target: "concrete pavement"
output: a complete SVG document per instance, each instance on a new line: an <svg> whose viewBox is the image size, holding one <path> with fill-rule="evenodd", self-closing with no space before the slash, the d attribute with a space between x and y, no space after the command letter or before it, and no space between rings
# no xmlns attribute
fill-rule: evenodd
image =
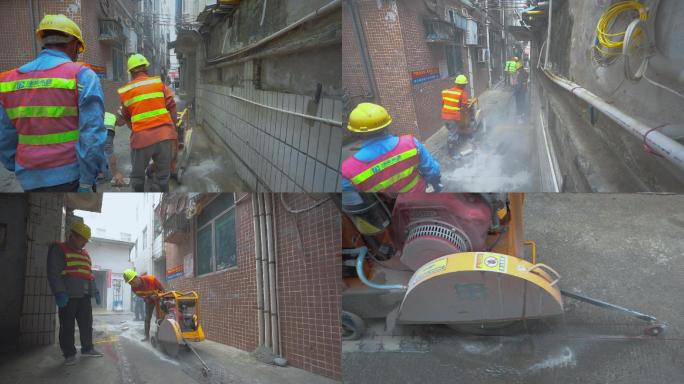
<svg viewBox="0 0 684 384"><path fill-rule="evenodd" d="M392 332L386 332L383 322L372 322L363 340L343 343L343 381L357 384L385 382L417 383L570 384L655 384L684 382L684 328L682 286L684 275L684 196L580 194L527 194L526 199L526 238L537 240L540 262L550 265L562 275L561 287L653 315L670 326L659 338L641 336L645 326L644 322L565 298L565 314L557 319L527 324L527 329L505 336L478 336L462 334L443 326L399 326Z"/></svg>
<svg viewBox="0 0 684 384"><path fill-rule="evenodd" d="M278 383L293 384L307 383L318 384L333 384L333 381L293 367L280 368L258 362L249 353L207 340L193 345L198 353L207 363L211 371L208 377L202 376L202 366L191 351L182 349L177 358L172 358L153 348L150 343L140 342L143 335L143 322L134 322L132 314L96 315L94 329L95 348L105 355L101 358L79 358L75 366L62 366L63 360L58 344L28 351L17 351L0 356L0 384L66 384L83 383L112 384L164 384L168 383L201 384L274 384Z"/></svg>

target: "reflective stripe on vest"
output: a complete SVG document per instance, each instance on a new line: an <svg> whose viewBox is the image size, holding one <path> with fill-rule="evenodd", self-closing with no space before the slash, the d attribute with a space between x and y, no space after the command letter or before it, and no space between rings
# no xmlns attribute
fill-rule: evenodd
<svg viewBox="0 0 684 384"><path fill-rule="evenodd" d="M506 66L506 71L509 72L515 72L516 70L516 62L514 61L507 61Z"/></svg>
<svg viewBox="0 0 684 384"><path fill-rule="evenodd" d="M93 280L92 267L91 260L87 252L84 249L79 251L71 248L68 244L64 243L56 243L61 249L65 256L65 267L61 273L61 275L87 280Z"/></svg>
<svg viewBox="0 0 684 384"><path fill-rule="evenodd" d="M407 135L399 138L399 142L392 150L373 161L365 162L357 159L353 156L344 161L342 167L342 174L359 190L363 192L377 192L381 191L392 192L402 192L423 191L425 187L423 178L418 171L418 166L420 161L418 151L412 136Z"/></svg>
<svg viewBox="0 0 684 384"><path fill-rule="evenodd" d="M460 106L461 102L460 98L462 95L462 91L453 89L450 89L442 91L443 107L442 105L443 112L455 111L459 111L461 110ZM455 96L453 97L447 97L449 96Z"/></svg>
<svg viewBox="0 0 684 384"><path fill-rule="evenodd" d="M76 78L83 65L71 62L67 62L50 69L23 73L18 70L4 72L0 78L0 101L17 132L18 139L16 157L17 164L26 169L50 169L77 163L75 146L79 136L78 84Z"/></svg>
<svg viewBox="0 0 684 384"><path fill-rule="evenodd" d="M166 107L166 103L163 83L159 77L154 77L141 80L136 80L118 90L122 104L129 109L133 131L137 132L145 129L154 128L164 124L173 123L170 113Z"/></svg>

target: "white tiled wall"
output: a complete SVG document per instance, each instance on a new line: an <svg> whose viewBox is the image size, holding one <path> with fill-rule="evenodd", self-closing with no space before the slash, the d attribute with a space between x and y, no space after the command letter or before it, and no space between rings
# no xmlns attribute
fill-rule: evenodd
<svg viewBox="0 0 684 384"><path fill-rule="evenodd" d="M342 120L342 101L322 97L314 113L305 110L313 98L306 96L258 90L251 87L234 87L210 84L199 84L197 92L198 108L198 121L211 128L230 148L234 155L238 174L254 191L270 190L276 192L335 192L340 190L340 175L339 170L341 161L342 127L268 109L231 97L232 95L277 108L320 117L338 122Z"/></svg>

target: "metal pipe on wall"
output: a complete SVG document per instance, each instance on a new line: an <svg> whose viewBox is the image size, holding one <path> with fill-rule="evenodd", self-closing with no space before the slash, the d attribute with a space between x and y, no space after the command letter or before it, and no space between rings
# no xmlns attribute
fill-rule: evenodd
<svg viewBox="0 0 684 384"><path fill-rule="evenodd" d="M363 66L369 88L369 93L365 96L371 101L380 102L378 90L367 45L366 36L361 20L360 14L356 0L346 0L352 16L352 24L354 29L354 33L356 37Z"/></svg>
<svg viewBox="0 0 684 384"><path fill-rule="evenodd" d="M262 269L263 291L264 319L264 344L269 348L273 347L272 346L270 324L270 288L268 271L267 240L265 218L265 212L263 194L257 192L258 200L259 219L261 238Z"/></svg>
<svg viewBox="0 0 684 384"><path fill-rule="evenodd" d="M37 29L34 11L34 7L33 0L28 0L29 14L32 29L35 31ZM33 38L34 55L36 56L40 53L39 52L38 42L36 38Z"/></svg>
<svg viewBox="0 0 684 384"><path fill-rule="evenodd" d="M276 213L277 201L275 196L272 192L271 197L271 203L273 215L273 228L274 256L276 260L275 269L276 281L278 276L278 258L278 236L277 211ZM278 301L276 309L277 317L278 342L278 346L277 355L282 357L282 339L280 317L279 297L277 296Z"/></svg>
<svg viewBox="0 0 684 384"><path fill-rule="evenodd" d="M252 194L252 205L253 221L255 245L256 265L256 283L257 299L258 321L258 345L260 346L264 344L264 328L263 295L262 270L261 239L261 231L258 212L258 194Z"/></svg>
<svg viewBox="0 0 684 384"><path fill-rule="evenodd" d="M488 77L489 79L488 84L488 88L492 88L492 66L491 62L490 39L490 22L488 12L488 0L485 0L485 5L484 3L485 8L486 30L486 37L487 55Z"/></svg>
<svg viewBox="0 0 684 384"><path fill-rule="evenodd" d="M591 105L622 127L635 136L644 141L652 151L664 157L678 167L679 169L684 170L684 145L665 135L653 127L647 125L633 118L594 94L577 84L561 77L547 70L543 70L547 77L557 84Z"/></svg>
<svg viewBox="0 0 684 384"><path fill-rule="evenodd" d="M551 46L550 42L552 26L552 22L553 0L549 0L548 17L547 38L547 39L544 68L545 70L548 69L548 65L550 46Z"/></svg>
<svg viewBox="0 0 684 384"><path fill-rule="evenodd" d="M275 260L273 238L273 220L271 200L270 196L263 195L265 210L265 215L267 239L268 269L270 305L270 320L272 348L273 353L276 354L279 349L277 319L277 284L275 270Z"/></svg>

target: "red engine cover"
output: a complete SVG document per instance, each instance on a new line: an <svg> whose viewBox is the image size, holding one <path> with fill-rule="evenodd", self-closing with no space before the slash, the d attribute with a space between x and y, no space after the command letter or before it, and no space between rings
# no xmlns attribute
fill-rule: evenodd
<svg viewBox="0 0 684 384"><path fill-rule="evenodd" d="M425 263L450 253L484 250L486 237L491 224L491 207L480 194L465 194L439 193L433 194L419 193L399 194L394 207L392 221L392 236L398 248L402 249L401 262L415 270ZM465 238L470 241L462 243L456 240ZM423 229L416 232L416 228Z"/></svg>

